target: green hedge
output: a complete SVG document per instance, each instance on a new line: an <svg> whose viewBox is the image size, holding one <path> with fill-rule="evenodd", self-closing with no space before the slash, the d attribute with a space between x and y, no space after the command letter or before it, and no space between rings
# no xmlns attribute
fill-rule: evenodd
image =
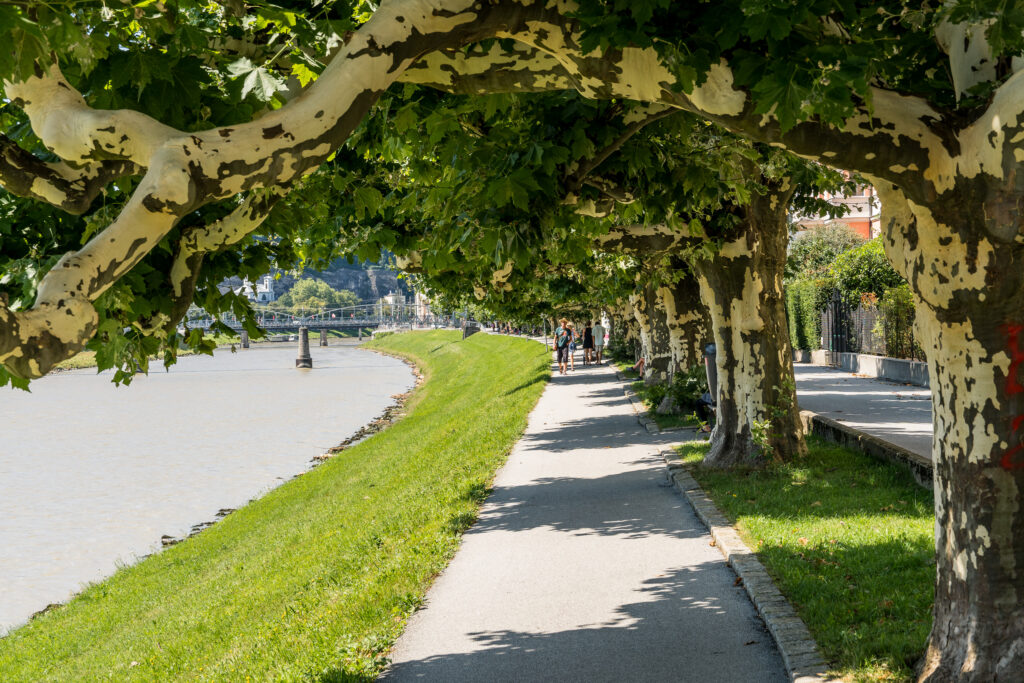
<svg viewBox="0 0 1024 683"><path fill-rule="evenodd" d="M821 312L831 296L833 289L832 283L824 278L799 278L786 284L786 300L790 337L794 349L805 350L812 350L820 347L821 329Z"/></svg>

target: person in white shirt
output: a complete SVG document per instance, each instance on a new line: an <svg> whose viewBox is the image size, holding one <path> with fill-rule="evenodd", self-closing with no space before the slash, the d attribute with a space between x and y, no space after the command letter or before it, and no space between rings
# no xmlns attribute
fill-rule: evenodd
<svg viewBox="0 0 1024 683"><path fill-rule="evenodd" d="M593 326L592 331L594 343L595 364L601 365L603 350L605 343L606 330L599 321Z"/></svg>

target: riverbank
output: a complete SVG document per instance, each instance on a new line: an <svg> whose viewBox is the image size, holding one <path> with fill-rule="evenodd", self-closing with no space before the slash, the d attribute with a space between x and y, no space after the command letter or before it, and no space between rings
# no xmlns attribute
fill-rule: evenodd
<svg viewBox="0 0 1024 683"><path fill-rule="evenodd" d="M119 680L198 678L211 680L278 679L356 679L373 677L382 665L384 655L429 584L457 547L459 535L472 521L494 473L525 426L526 417L543 388L549 365L545 351L529 341L480 334L460 342L458 332L426 332L388 336L368 346L415 357L427 379L406 404L409 414L399 422L224 518L216 525L89 588L66 605L50 611L0 641L0 667L6 680L26 681L113 678Z"/></svg>
<svg viewBox="0 0 1024 683"><path fill-rule="evenodd" d="M86 584L101 580L216 519L220 511L240 507L310 468L310 461L372 422L415 384L407 363L351 346L313 347L314 371L295 370L295 344L265 345L238 352L184 357L166 373L162 369L136 378L130 386L116 386L110 380L113 373L86 369L60 373L35 381L31 392L0 392L0 415L4 416L0 469L4 495L0 496L0 547L4 548L0 571L0 634L25 622L29 616L52 603L66 602Z"/></svg>

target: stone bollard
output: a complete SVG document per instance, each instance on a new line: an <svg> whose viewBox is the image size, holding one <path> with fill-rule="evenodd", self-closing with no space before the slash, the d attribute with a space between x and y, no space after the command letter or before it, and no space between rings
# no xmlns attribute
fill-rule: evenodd
<svg viewBox="0 0 1024 683"><path fill-rule="evenodd" d="M328 333L327 329L320 329L320 347L328 347Z"/></svg>
<svg viewBox="0 0 1024 683"><path fill-rule="evenodd" d="M362 341L363 336L363 332L361 327L359 327L358 330L358 340L361 341Z"/></svg>
<svg viewBox="0 0 1024 683"><path fill-rule="evenodd" d="M245 349L249 348L250 344L249 333L245 330L240 331L241 348Z"/></svg>
<svg viewBox="0 0 1024 683"><path fill-rule="evenodd" d="M308 327L299 327L299 334L298 355L296 361L296 368L312 368L313 366L309 348Z"/></svg>

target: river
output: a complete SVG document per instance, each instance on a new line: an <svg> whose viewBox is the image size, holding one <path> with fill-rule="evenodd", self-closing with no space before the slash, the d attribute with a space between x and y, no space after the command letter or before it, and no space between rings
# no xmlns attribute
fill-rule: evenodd
<svg viewBox="0 0 1024 683"><path fill-rule="evenodd" d="M184 537L192 526L213 519L220 508L236 508L308 468L312 458L348 437L394 402L391 396L410 390L415 380L409 368L401 361L349 346L311 347L314 370L295 370L295 344L265 344L235 353L219 349L215 356L184 357L168 373L158 364L127 387L114 387L108 373L83 370L55 374L32 383L32 394L7 389L0 391L0 635L50 603L65 601L85 584L109 576L118 566L160 549L160 536Z"/></svg>

